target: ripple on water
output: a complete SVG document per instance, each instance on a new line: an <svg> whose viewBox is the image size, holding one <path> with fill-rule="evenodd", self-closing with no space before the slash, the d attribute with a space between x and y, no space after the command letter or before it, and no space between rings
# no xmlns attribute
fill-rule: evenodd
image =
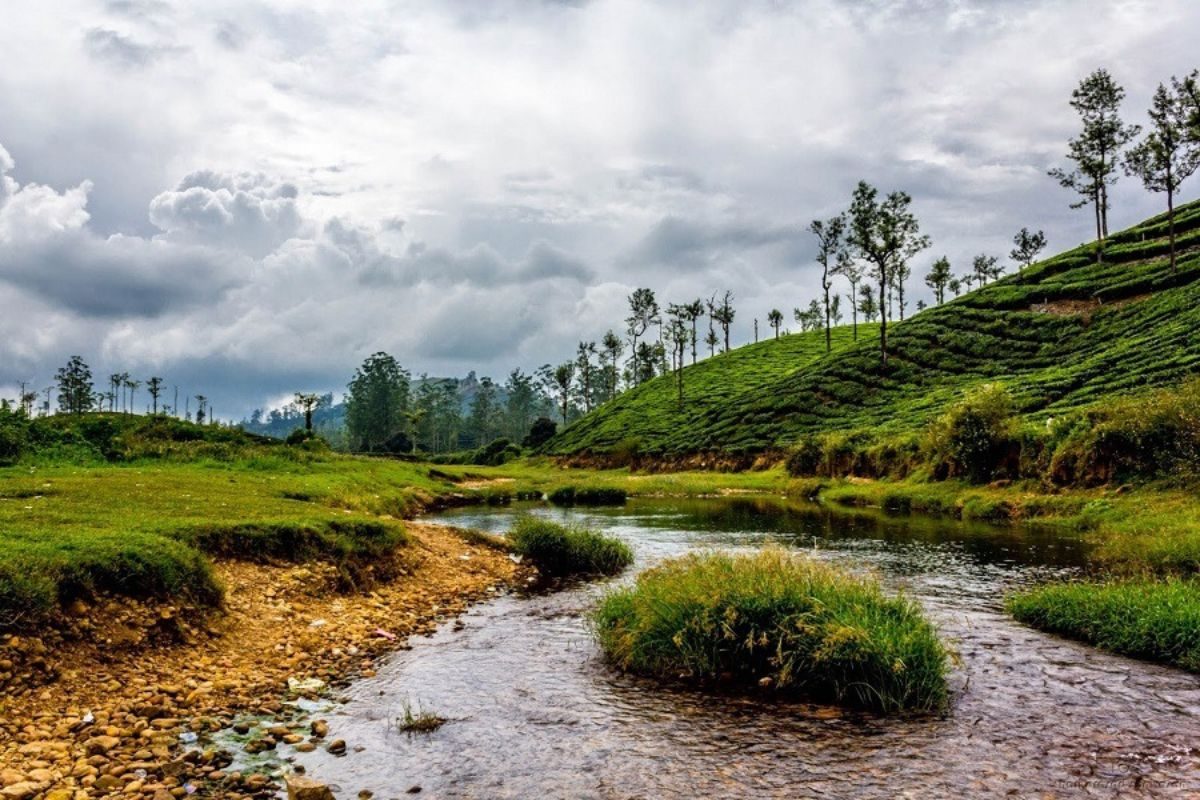
<svg viewBox="0 0 1200 800"><path fill-rule="evenodd" d="M375 677L355 684L330 720L333 735L362 750L338 759L320 751L297 756L310 772L352 793L367 788L380 797L395 797L418 785L425 796L486 798L831 797L1199 797L1200 680L1180 671L1116 657L1021 627L1001 613L1003 595L1016 587L1077 570L1086 555L1080 543L1030 531L973 527L951 522L836 515L814 507L729 499L702 501L637 501L618 511L537 512L579 518L625 538L637 550L636 570L667 556L698 548L748 548L772 541L816 550L816 556L878 573L887 584L920 599L959 654L954 708L942 718L881 719L801 703L699 693L615 673L601 662L588 630L586 614L609 581L526 598L502 597L471 610L459 631L449 625L390 659ZM450 721L431 735L401 733L393 723L407 703L434 710ZM512 510L461 510L447 516L456 524L503 532L511 520Z"/></svg>

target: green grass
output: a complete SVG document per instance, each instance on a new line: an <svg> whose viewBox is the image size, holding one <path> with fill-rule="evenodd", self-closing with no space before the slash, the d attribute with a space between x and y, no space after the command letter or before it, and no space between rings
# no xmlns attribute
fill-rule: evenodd
<svg viewBox="0 0 1200 800"><path fill-rule="evenodd" d="M706 683L726 679L742 684L769 684L813 699L884 712L937 710L947 706L947 652L914 602L884 595L878 584L781 550L768 549L753 555L699 554L674 559L641 574L633 587L615 590L603 599L593 618L601 648L617 666L634 672L671 679L683 676Z"/></svg>
<svg viewBox="0 0 1200 800"><path fill-rule="evenodd" d="M576 526L567 526L524 514L518 519L508 537L513 550L533 562L546 577L564 577L574 575L611 575L619 572L633 561L633 555L628 545L618 539Z"/></svg>
<svg viewBox="0 0 1200 800"><path fill-rule="evenodd" d="M1001 379L1011 392L1023 421L1036 424L1150 387L1174 385L1200 368L1200 282L1200 202L1180 208L1181 253L1178 278L1170 276L1163 221L1159 217L1111 237L1104 265L1095 264L1089 247L1077 248L1032 266L1020 279L1014 275L889 327L891 357L887 369L880 367L875 329L860 327L859 341L851 341L849 328L837 328L833 353L826 355L821 333L798 334L747 346L686 368L687 401L682 411L673 403L673 376L660 377L632 390L567 427L545 449L559 456L595 455L619 462L633 454L669 460L696 454L740 458L789 448L803 437L818 433L866 431L896 436L921 430L971 388ZM1032 310L1037 304L1070 300L1101 303L1085 313L1047 314Z"/></svg>
<svg viewBox="0 0 1200 800"><path fill-rule="evenodd" d="M1103 583L1063 583L1046 585L1008 598L1008 608L1015 618L1041 630L1066 636L1121 654L1167 663L1195 672L1200 672L1200 585L1193 579L1152 580L1142 578Z"/></svg>
<svg viewBox="0 0 1200 800"><path fill-rule="evenodd" d="M114 463L79 457L78 449L66 460L57 446L38 460L0 469L0 629L40 625L65 602L99 593L178 600L199 605L216 605L222 596L212 574L211 557L288 561L325 560L337 566L342 589L362 588L388 576L394 562L389 556L406 542L401 518L420 509L439 496L462 492L452 480L436 477L427 466L389 460L354 458L260 443L231 436L218 446L231 448L229 458L216 458L210 453L140 456Z"/></svg>

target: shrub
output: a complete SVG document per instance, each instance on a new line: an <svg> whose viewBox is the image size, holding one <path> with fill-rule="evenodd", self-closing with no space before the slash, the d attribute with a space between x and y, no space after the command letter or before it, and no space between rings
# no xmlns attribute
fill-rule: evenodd
<svg viewBox="0 0 1200 800"><path fill-rule="evenodd" d="M556 435L557 429L557 423L546 417L540 417L533 422L529 432L526 436L522 443L525 447L535 450L539 448Z"/></svg>
<svg viewBox="0 0 1200 800"><path fill-rule="evenodd" d="M1014 447L1015 425L1012 400L1007 390L997 384L986 384L968 393L960 402L953 405L927 429L926 446L936 477L964 477L974 482L986 482L1005 466Z"/></svg>
<svg viewBox="0 0 1200 800"><path fill-rule="evenodd" d="M521 456L521 449L506 438L499 438L476 451L472 459L472 464L487 466L499 466Z"/></svg>
<svg viewBox="0 0 1200 800"><path fill-rule="evenodd" d="M526 515L519 517L509 536L510 543L516 552L528 558L548 577L563 577L576 574L593 574L608 575L615 574L633 561L633 555L629 547L622 541L581 527L567 526Z"/></svg>
<svg viewBox="0 0 1200 800"><path fill-rule="evenodd" d="M1087 642L1111 651L1131 656L1169 663L1194 672L1200 672L1200 585L1194 580L1172 578L1164 580L1131 579L1104 583L1057 583L1036 588L1008 598L1008 608L1015 618L1036 628Z"/></svg>
<svg viewBox="0 0 1200 800"><path fill-rule="evenodd" d="M740 684L768 683L782 691L798 693L811 698L885 712L940 709L947 704L947 654L932 626L912 601L885 596L876 582L851 576L815 561L777 549L768 549L753 555L695 554L668 561L641 574L633 587L618 589L604 598L594 615L596 634L605 653L620 668L658 677L684 676L704 681L729 677Z"/></svg>

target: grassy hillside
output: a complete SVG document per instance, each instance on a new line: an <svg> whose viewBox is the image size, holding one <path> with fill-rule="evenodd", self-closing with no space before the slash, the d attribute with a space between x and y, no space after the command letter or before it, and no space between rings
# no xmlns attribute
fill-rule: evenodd
<svg viewBox="0 0 1200 800"><path fill-rule="evenodd" d="M635 447L640 453L669 456L701 452L744 454L788 446L810 433L866 429L898 433L920 429L973 385L1003 380L1027 419L1058 415L1122 393L1180 382L1200 366L1200 340L1192 334L1200 324L1200 202L1181 207L1177 219L1180 253L1177 277L1171 275L1167 258L1166 220L1160 216L1109 238L1103 265L1096 265L1093 245L1073 249L939 307L932 308L889 328L891 359L886 370L880 366L875 331L861 329L858 342L850 341L848 330L839 328L833 353L825 354L821 334L800 334L745 347L685 369L688 400L682 412L672 403L672 378L657 378L573 424L548 444L550 454L608 454Z"/></svg>

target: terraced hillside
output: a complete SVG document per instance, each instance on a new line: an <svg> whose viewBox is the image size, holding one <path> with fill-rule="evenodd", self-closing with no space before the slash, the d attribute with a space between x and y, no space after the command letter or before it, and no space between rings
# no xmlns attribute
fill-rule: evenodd
<svg viewBox="0 0 1200 800"><path fill-rule="evenodd" d="M1104 264L1097 264L1092 244L1071 250L948 303L923 312L889 329L891 358L886 369L880 366L874 329L851 342L848 329L838 329L833 352L826 355L820 334L800 334L745 347L685 369L688 399L682 412L673 402L673 377L659 378L633 390L568 427L547 445L551 454L605 454L636 445L640 453L670 456L702 452L741 455L787 446L807 433L859 429L896 432L920 428L971 385L1000 380L1012 391L1022 412L1036 419L1088 405L1107 396L1176 383L1200 368L1200 212L1200 201L1180 208L1177 217L1179 259L1175 276L1169 268L1166 218L1158 217L1108 238Z"/></svg>

